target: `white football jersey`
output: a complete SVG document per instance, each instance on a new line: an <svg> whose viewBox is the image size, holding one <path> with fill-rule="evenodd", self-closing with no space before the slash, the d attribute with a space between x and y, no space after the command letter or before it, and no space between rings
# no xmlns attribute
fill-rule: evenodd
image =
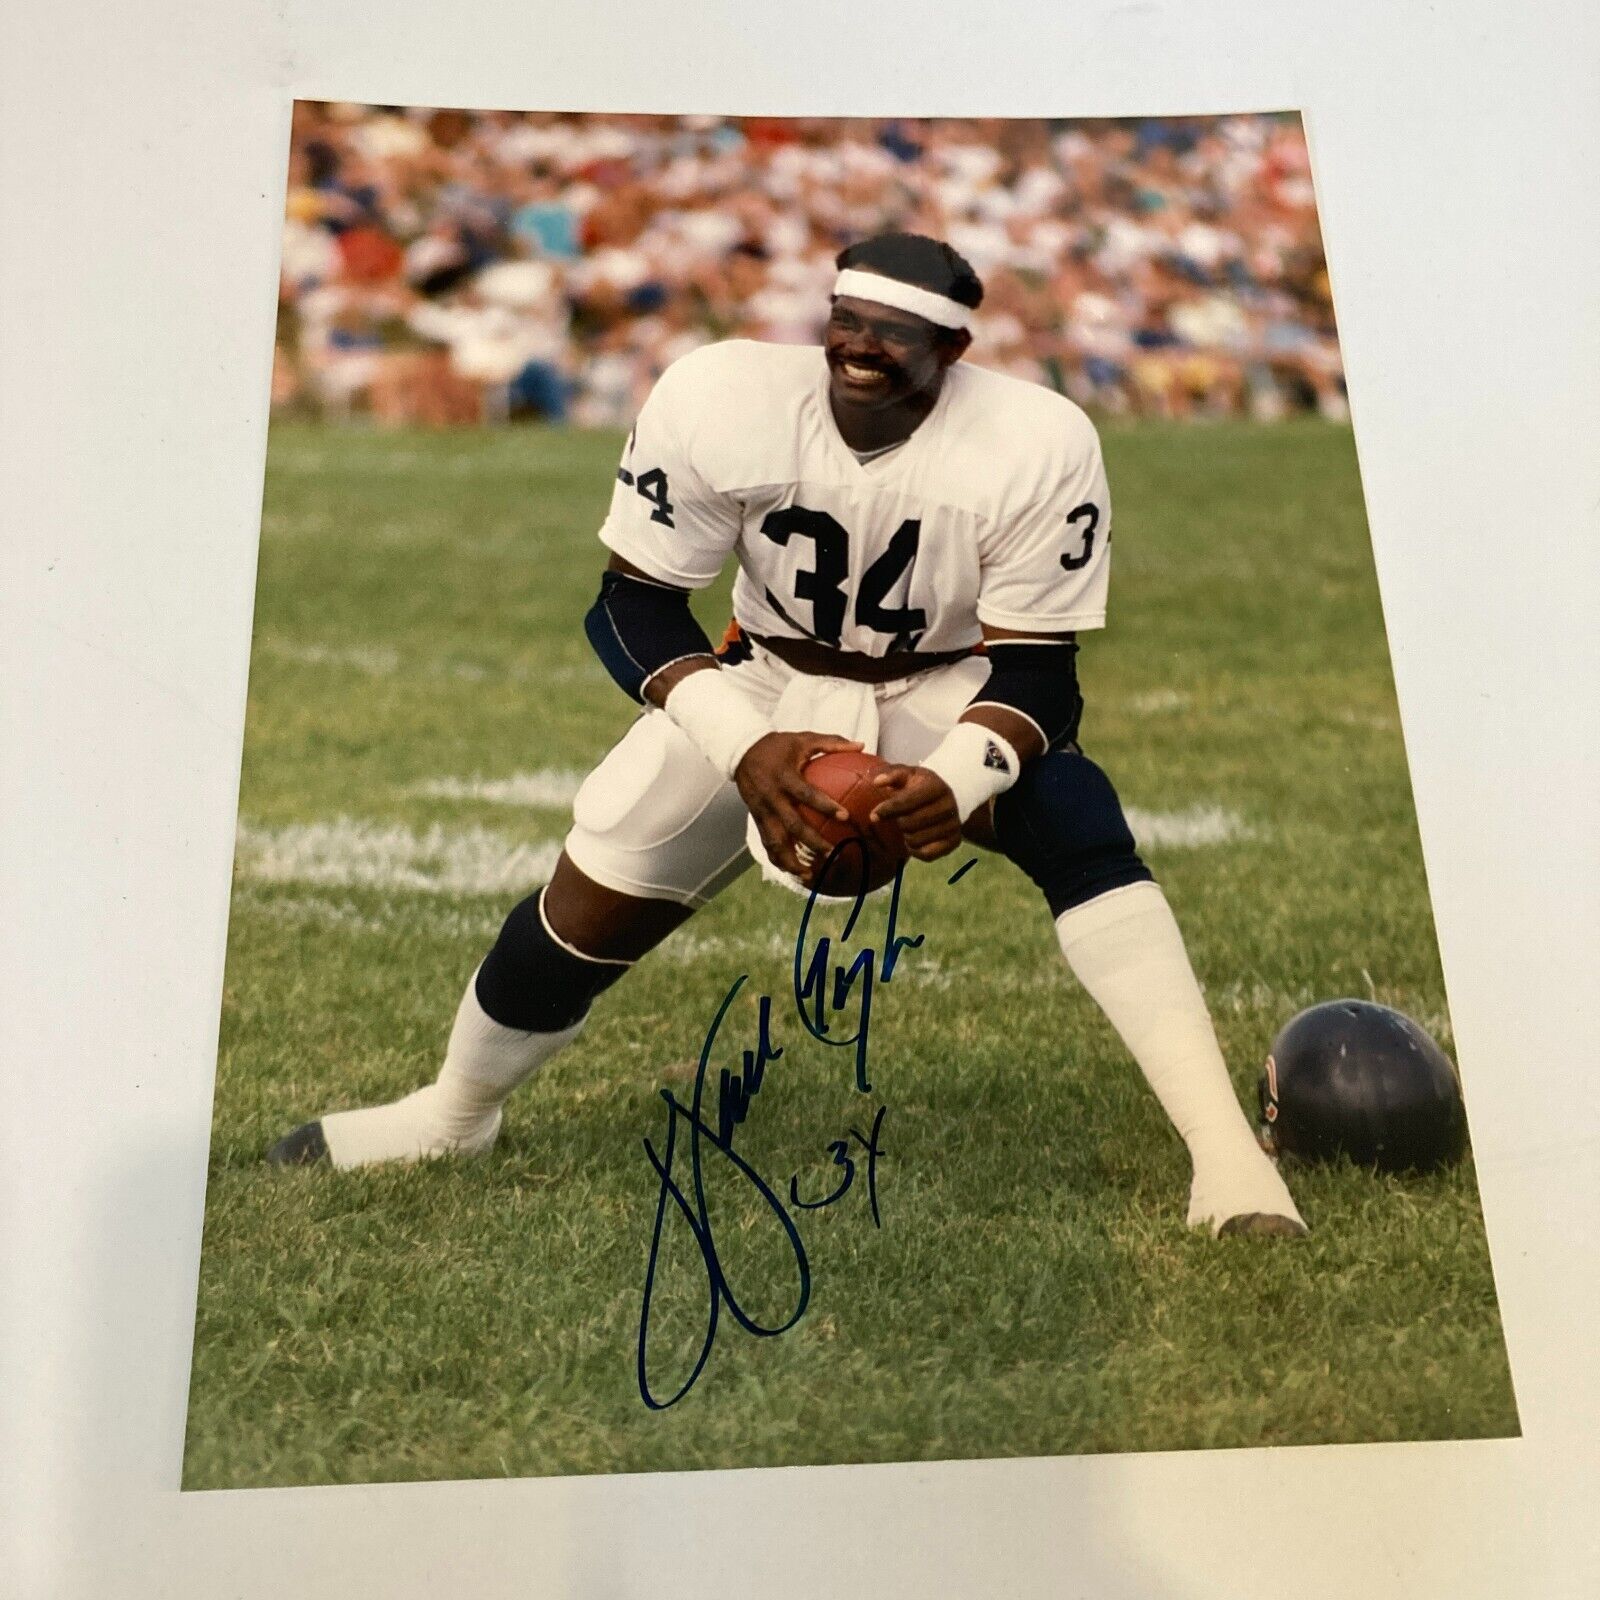
<svg viewBox="0 0 1600 1600"><path fill-rule="evenodd" d="M734 617L754 634L807 638L863 655L961 650L980 642L980 622L1007 629L1056 632L1104 626L1111 512L1098 438L1090 420L1072 401L1031 383L958 362L950 368L935 407L903 445L860 463L837 430L828 401L828 370L821 348L730 341L693 351L663 372L630 434L601 540L617 554L659 581L695 589L713 582L731 554L740 564L733 597Z"/></svg>

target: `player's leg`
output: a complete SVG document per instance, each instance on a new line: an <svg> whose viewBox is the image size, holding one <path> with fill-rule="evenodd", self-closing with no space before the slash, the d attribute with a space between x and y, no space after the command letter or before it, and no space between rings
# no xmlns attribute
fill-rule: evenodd
<svg viewBox="0 0 1600 1600"><path fill-rule="evenodd" d="M1277 1169L1261 1149L1239 1105L1177 923L1162 891L1142 861L1113 786L1098 765L1074 749L1051 751L1027 764L1018 783L995 799L988 818L971 831L1020 866L1046 897L1066 963L1120 1035L1188 1149L1194 1167L1187 1221L1219 1231L1286 1234L1304 1231L1299 1214Z"/></svg>
<svg viewBox="0 0 1600 1600"><path fill-rule="evenodd" d="M328 1159L341 1168L490 1149L499 1131L502 1105L513 1091L577 1036L594 1000L748 865L744 844L745 809L737 793L663 715L642 716L582 786L574 803L574 824L550 884L516 906L461 998L437 1080L396 1102L332 1113L295 1130L269 1152L269 1160L292 1165Z"/></svg>
<svg viewBox="0 0 1600 1600"><path fill-rule="evenodd" d="M1298 1231L1299 1214L1273 1164L1260 1149L1235 1095L1199 988L1166 898L1141 860L1112 784L1100 768L1074 749L1049 752L1027 765L1019 782L968 821L967 836L1010 857L1046 895L1066 963L1118 1032L1188 1147L1194 1167L1188 1221L1247 1232ZM936 671L880 703L880 753L894 762L916 763L932 750L988 676L988 665L975 659Z"/></svg>
<svg viewBox="0 0 1600 1600"><path fill-rule="evenodd" d="M638 960L692 914L691 907L625 896L586 879L563 853L550 884L522 901L508 916L495 943L468 984L457 1010L437 1080L394 1103L333 1112L289 1137L273 1159L306 1161L325 1153L340 1168L453 1153L478 1154L489 1150L499 1133L502 1107L511 1093L577 1036L593 1002Z"/></svg>

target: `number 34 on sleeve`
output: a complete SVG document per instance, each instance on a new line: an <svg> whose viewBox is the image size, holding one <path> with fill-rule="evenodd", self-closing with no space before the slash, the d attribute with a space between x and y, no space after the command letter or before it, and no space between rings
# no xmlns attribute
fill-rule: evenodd
<svg viewBox="0 0 1600 1600"><path fill-rule="evenodd" d="M652 505L650 520L670 528L676 527L673 521L673 507L668 496L668 480L665 472L659 468L650 469L636 476L626 467L618 467L617 477L619 481L635 488L638 493Z"/></svg>

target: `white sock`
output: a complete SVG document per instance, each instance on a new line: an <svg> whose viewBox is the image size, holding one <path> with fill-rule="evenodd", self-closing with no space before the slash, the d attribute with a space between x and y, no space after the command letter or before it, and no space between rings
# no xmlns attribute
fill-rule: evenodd
<svg viewBox="0 0 1600 1600"><path fill-rule="evenodd" d="M1231 1217L1256 1212L1302 1220L1276 1168L1261 1149L1239 1105L1175 920L1160 887L1148 881L1119 888L1062 913L1056 923L1059 942L1069 967L1120 1035L1188 1149L1194 1168L1187 1222L1217 1228Z"/></svg>
<svg viewBox="0 0 1600 1600"><path fill-rule="evenodd" d="M543 1033L510 1029L490 1019L476 1000L474 973L458 1009L438 1080L393 1103L324 1115L320 1123L333 1166L344 1169L387 1161L411 1161L449 1153L482 1154L491 1148L500 1130L502 1105L511 1092L581 1032L583 1019L561 1032Z"/></svg>

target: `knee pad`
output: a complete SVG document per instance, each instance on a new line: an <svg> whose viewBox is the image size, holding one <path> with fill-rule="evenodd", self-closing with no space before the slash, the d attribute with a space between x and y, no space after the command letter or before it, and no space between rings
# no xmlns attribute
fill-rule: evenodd
<svg viewBox="0 0 1600 1600"><path fill-rule="evenodd" d="M508 916L495 943L479 969L475 983L476 998L486 1015L502 1026L522 1031L557 1032L572 1026L586 1014L595 998L625 974L631 963L591 959L580 955L553 935L542 911L542 890L519 904Z"/></svg>
<svg viewBox="0 0 1600 1600"><path fill-rule="evenodd" d="M993 810L996 839L1002 853L1019 866L1045 895L1053 917L1112 889L1154 878L1139 856L1119 800L1108 777L1093 761L1075 751L1052 750L1025 764L1018 782L995 799Z"/></svg>
<svg viewBox="0 0 1600 1600"><path fill-rule="evenodd" d="M704 905L750 863L745 850L746 808L738 793L664 713L654 710L640 717L585 779L573 801L573 826L564 843L565 853L583 874L604 887L636 898L669 900L694 909Z"/></svg>

